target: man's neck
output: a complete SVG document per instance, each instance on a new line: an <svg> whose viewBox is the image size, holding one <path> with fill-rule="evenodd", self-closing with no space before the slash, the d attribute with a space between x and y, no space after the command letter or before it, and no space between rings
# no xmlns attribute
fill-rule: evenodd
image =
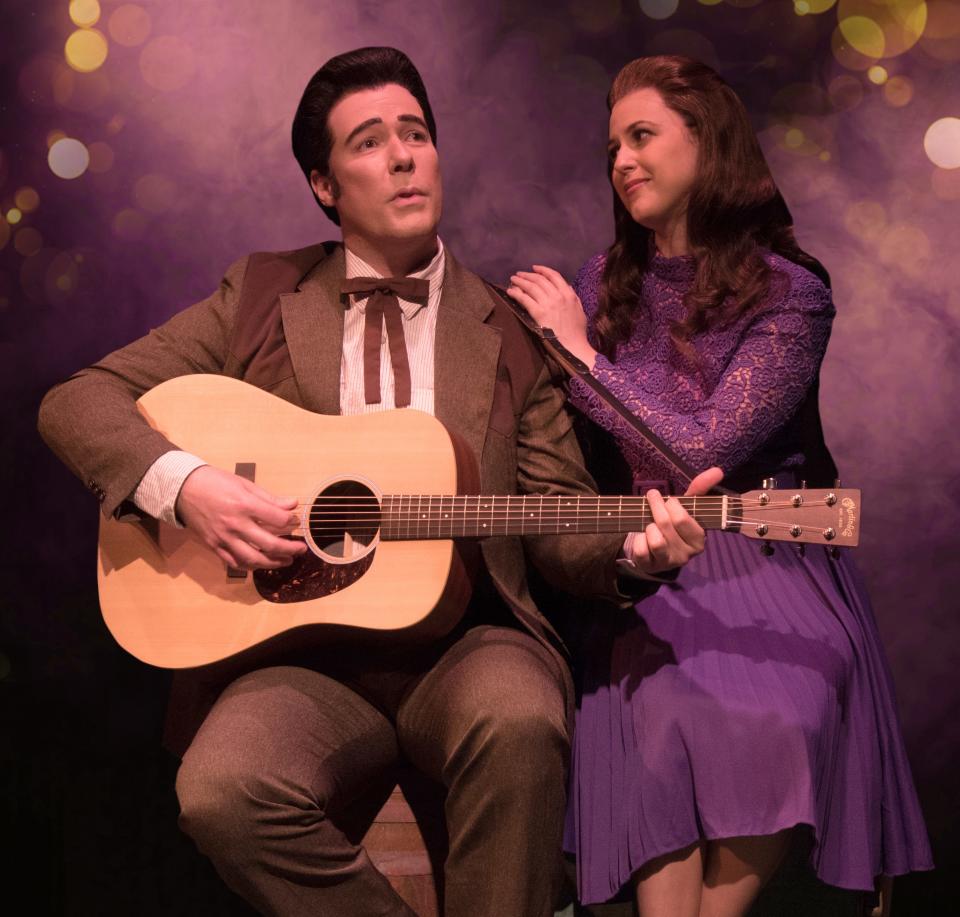
<svg viewBox="0 0 960 917"><path fill-rule="evenodd" d="M390 240L390 245L382 245L379 239L375 242L355 235L344 233L344 246L384 277L407 276L426 267L438 252L438 240L436 234L429 237L406 240Z"/></svg>

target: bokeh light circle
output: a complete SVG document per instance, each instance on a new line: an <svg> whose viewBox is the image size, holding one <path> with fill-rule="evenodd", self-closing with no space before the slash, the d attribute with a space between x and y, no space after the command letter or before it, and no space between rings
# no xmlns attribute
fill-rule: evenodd
<svg viewBox="0 0 960 917"><path fill-rule="evenodd" d="M650 18L657 20L663 20L668 18L676 12L679 4L679 0L639 0L639 5L642 12Z"/></svg>
<svg viewBox="0 0 960 917"><path fill-rule="evenodd" d="M108 42L104 35L96 29L81 29L72 33L68 38L64 47L64 51L67 62L73 69L84 73L91 72L99 68L105 61L108 55Z"/></svg>
<svg viewBox="0 0 960 917"><path fill-rule="evenodd" d="M32 212L39 206L40 200L38 192L33 188L29 186L25 186L17 190L14 196L14 201L15 205L21 212L26 213Z"/></svg>
<svg viewBox="0 0 960 917"><path fill-rule="evenodd" d="M119 44L128 47L140 46L149 36L152 26L149 14L145 9L135 4L124 4L116 9L110 16L108 23L108 28L111 38Z"/></svg>
<svg viewBox="0 0 960 917"><path fill-rule="evenodd" d="M64 137L54 142L48 152L48 163L51 170L57 176L64 179L75 179L84 173L89 165L90 157L89 152L82 142L74 138Z"/></svg>
<svg viewBox="0 0 960 917"><path fill-rule="evenodd" d="M68 10L70 17L74 24L82 28L87 28L94 25L99 20L101 13L100 5L98 0L71 0Z"/></svg>
<svg viewBox="0 0 960 917"><path fill-rule="evenodd" d="M6 220L9 224L14 225L18 224L22 219L23 214L18 208L14 207L9 209L6 214Z"/></svg>
<svg viewBox="0 0 960 917"><path fill-rule="evenodd" d="M163 91L173 91L184 87L193 76L196 68L196 58L192 47L185 41L175 36L161 36L148 43L141 52L139 64L141 73L145 81L153 88Z"/></svg>
<svg viewBox="0 0 960 917"><path fill-rule="evenodd" d="M841 28L854 48L869 56L884 57L888 58L898 56L913 47L923 34L927 20L927 6L925 0L839 0L837 15ZM879 42L883 47L882 54L873 54Z"/></svg>
<svg viewBox="0 0 960 917"><path fill-rule="evenodd" d="M886 102L894 107L903 107L910 103L914 94L913 82L906 76L899 75L891 78L884 84L883 91L883 95Z"/></svg>
<svg viewBox="0 0 960 917"><path fill-rule="evenodd" d="M831 38L831 50L836 60L843 66L851 70L865 71L877 63L878 58L864 54L857 50L844 35L839 26L833 30Z"/></svg>
<svg viewBox="0 0 960 917"><path fill-rule="evenodd" d="M880 26L872 19L862 16L851 16L840 20L838 28L843 37L853 49L866 57L877 59L883 57L886 46L884 33Z"/></svg>
<svg viewBox="0 0 960 917"><path fill-rule="evenodd" d="M834 78L828 85L828 96L835 110L840 111L849 111L859 105L863 98L864 92L862 84L860 80L848 74L841 74Z"/></svg>
<svg viewBox="0 0 960 917"><path fill-rule="evenodd" d="M795 5L795 12L801 15L812 14L820 14L830 9L836 4L837 0L796 0Z"/></svg>
<svg viewBox="0 0 960 917"><path fill-rule="evenodd" d="M888 80L888 74L887 69L879 65L875 65L870 67L867 73L868 79L873 83L877 85L882 85Z"/></svg>
<svg viewBox="0 0 960 917"><path fill-rule="evenodd" d="M24 227L16 232L14 239L14 247L17 252L24 257L31 257L39 253L43 246L43 240L39 231L32 227Z"/></svg>
<svg viewBox="0 0 960 917"><path fill-rule="evenodd" d="M942 169L953 169L960 168L960 118L952 117L945 117L934 122L927 130L924 137L924 149L929 159L937 166Z"/></svg>

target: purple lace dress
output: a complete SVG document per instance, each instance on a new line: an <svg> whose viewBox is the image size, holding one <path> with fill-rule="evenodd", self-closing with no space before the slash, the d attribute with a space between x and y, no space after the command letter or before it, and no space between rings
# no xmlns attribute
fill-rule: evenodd
<svg viewBox="0 0 960 917"><path fill-rule="evenodd" d="M834 560L826 549L779 544L771 557L761 554L757 541L712 531L705 552L682 569L677 579L627 612L598 616L591 623L582 647L582 693L574 741L567 849L576 854L580 897L587 904L613 898L644 862L702 839L769 834L794 825L809 825L813 834L812 864L823 882L851 889L873 889L874 877L932 868L930 850L900 733L892 684L866 594L846 551ZM821 281L800 267L770 254L767 261L777 273L769 303L760 313L693 337L700 368L680 359L669 336L669 322L684 316L682 297L693 281L693 259L655 257L643 284L645 312L612 363L599 356L593 373L694 468L721 465L733 489L756 489L762 477L775 476L789 487L802 478L815 486L829 465L816 409L817 378L835 310ZM628 428L583 383L572 383L571 400L614 436L637 480L669 480L669 474ZM600 255L582 268L575 284L591 322L596 309L603 259Z"/></svg>

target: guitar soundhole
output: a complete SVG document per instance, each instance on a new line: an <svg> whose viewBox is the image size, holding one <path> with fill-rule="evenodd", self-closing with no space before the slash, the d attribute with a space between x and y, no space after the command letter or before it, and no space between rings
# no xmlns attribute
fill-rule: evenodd
<svg viewBox="0 0 960 917"><path fill-rule="evenodd" d="M378 498L371 489L361 482L350 480L341 480L328 485L315 498L309 512L308 527L311 545L315 552L332 563L351 563L368 553L380 530L380 506Z"/></svg>
<svg viewBox="0 0 960 917"><path fill-rule="evenodd" d="M320 598L342 590L361 578L373 562L380 525L380 504L374 492L362 482L342 480L326 485L313 500L306 520L308 552L300 556L288 567L275 570L258 570L254 572L255 587L261 596L271 602L286 603L305 601Z"/></svg>

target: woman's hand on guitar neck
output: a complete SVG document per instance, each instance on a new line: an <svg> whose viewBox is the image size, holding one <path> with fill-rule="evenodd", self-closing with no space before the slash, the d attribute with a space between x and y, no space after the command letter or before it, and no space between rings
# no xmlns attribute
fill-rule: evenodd
<svg viewBox="0 0 960 917"><path fill-rule="evenodd" d="M192 472L184 482L176 502L177 515L187 529L197 536L229 566L245 570L278 568L289 565L295 557L307 550L305 543L278 537L300 524L293 511L297 505L297 498L278 498L252 482L209 465L204 465Z"/></svg>
<svg viewBox="0 0 960 917"><path fill-rule="evenodd" d="M642 532L634 532L629 534L623 548L627 558L645 574L657 574L686 564L690 559L703 551L705 544L705 533L701 526L686 510L677 499L669 497L665 500L657 490L651 490L645 495L654 521ZM719 467L713 467L698 475L691 483L686 492L686 496L699 496L705 494L722 480L723 472Z"/></svg>

